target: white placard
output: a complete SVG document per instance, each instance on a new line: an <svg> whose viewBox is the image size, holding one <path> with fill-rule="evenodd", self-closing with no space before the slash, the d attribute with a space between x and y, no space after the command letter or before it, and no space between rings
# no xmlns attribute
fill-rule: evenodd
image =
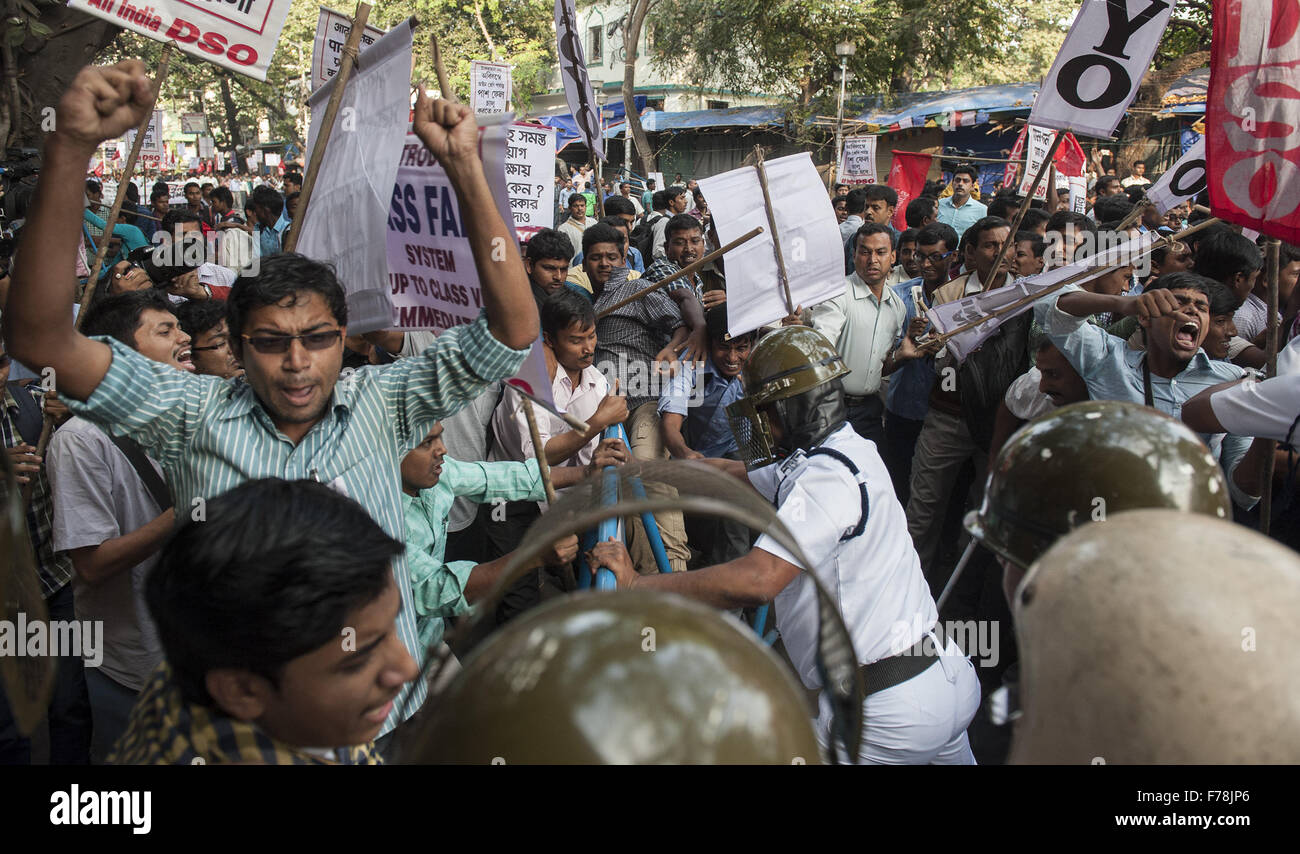
<svg viewBox="0 0 1300 854"><path fill-rule="evenodd" d="M144 168L161 168L164 151L162 140L163 114L161 110L155 110L146 129L145 134L138 157L138 166ZM122 139L128 152L134 143L136 130L128 130Z"/></svg>
<svg viewBox="0 0 1300 854"><path fill-rule="evenodd" d="M1145 191L1147 199L1153 203L1161 214L1182 203L1190 200L1207 187L1205 138L1201 137L1170 169L1163 173L1159 180Z"/></svg>
<svg viewBox="0 0 1300 854"><path fill-rule="evenodd" d="M291 0L211 0L201 3L190 0L150 0L148 5L120 0L69 0L68 7L102 18L151 39L165 43L175 41L180 51L259 80L264 81L289 10Z"/></svg>
<svg viewBox="0 0 1300 854"><path fill-rule="evenodd" d="M575 120L579 132L593 157L605 160L604 145L600 119L587 69L582 42L583 31L578 22L573 0L555 0L555 19L561 76L564 83L566 102Z"/></svg>
<svg viewBox="0 0 1300 854"><path fill-rule="evenodd" d="M873 135L851 136L843 140L843 147L838 173L837 182L849 185L877 184L876 161L877 136Z"/></svg>
<svg viewBox="0 0 1300 854"><path fill-rule="evenodd" d="M1026 167L1018 191L1021 196L1025 195L1039 171L1043 166L1046 155L1056 135L1056 131L1029 125L1026 140L1025 149L1027 156ZM1034 194L1034 199L1045 200L1047 196L1047 185L1048 175L1044 174Z"/></svg>
<svg viewBox="0 0 1300 854"><path fill-rule="evenodd" d="M529 237L539 229L552 227L554 221L555 185L553 180L556 136L554 129L538 125L516 123L509 126L504 169L507 194L514 227L521 238Z"/></svg>
<svg viewBox="0 0 1300 854"><path fill-rule="evenodd" d="M508 64L474 60L471 64L471 102L473 111L477 114L499 114L507 112L511 91L511 68Z"/></svg>
<svg viewBox="0 0 1300 854"><path fill-rule="evenodd" d="M269 152L265 154L265 165L269 168L279 167L281 161L281 154Z"/></svg>
<svg viewBox="0 0 1300 854"><path fill-rule="evenodd" d="M213 137L207 135L198 137L198 145L199 157L203 159L210 159L214 156L215 142Z"/></svg>
<svg viewBox="0 0 1300 854"><path fill-rule="evenodd" d="M1083 214L1087 211L1087 181L1086 176L1067 176L1068 184L1068 196L1070 208L1074 213Z"/></svg>
<svg viewBox="0 0 1300 854"><path fill-rule="evenodd" d="M1085 0L1032 107L1029 123L1104 138L1111 136L1133 99L1150 64L1174 7L1174 0Z"/></svg>
<svg viewBox="0 0 1300 854"><path fill-rule="evenodd" d="M394 27L365 53L357 71L349 77L341 101L341 116L351 116L346 125L341 121L334 129L321 161L309 206L298 209L301 231L296 250L314 259L332 262L348 296L349 328L361 332L390 327L391 313L384 290L388 270L386 256L386 223L399 161L403 155L410 110L410 70L412 58L412 30L409 19ZM316 90L308 101L314 117L323 117L326 104L338 82L338 77ZM321 121L315 120L310 127L308 151L314 152Z"/></svg>
<svg viewBox="0 0 1300 854"><path fill-rule="evenodd" d="M440 331L474 321L483 305L478 274L457 197L443 168L413 133L407 135L388 207L386 241L391 322L384 324L401 329L429 329ZM496 203L508 225L511 217L505 203L504 166L508 130L499 120L480 129L480 151Z"/></svg>
<svg viewBox="0 0 1300 854"><path fill-rule="evenodd" d="M321 6L314 41L311 72L311 87L313 91L320 88L336 74L341 63L343 47L351 31L352 20L349 15ZM358 53L362 53L384 35L383 30L367 25L364 29Z"/></svg>
<svg viewBox="0 0 1300 854"><path fill-rule="evenodd" d="M833 208L809 153L805 152L765 162L770 197L777 201L774 214L794 305L808 308L844 292L847 281L844 272L844 250ZM789 312L781 285L763 195L756 167L744 167L699 181L709 204L721 243L725 244L760 226L764 232L726 255L729 331L734 337L785 317Z"/></svg>
<svg viewBox="0 0 1300 854"><path fill-rule="evenodd" d="M192 134L204 134L208 133L208 127L206 115L202 113L182 113L180 119L181 129L181 133Z"/></svg>

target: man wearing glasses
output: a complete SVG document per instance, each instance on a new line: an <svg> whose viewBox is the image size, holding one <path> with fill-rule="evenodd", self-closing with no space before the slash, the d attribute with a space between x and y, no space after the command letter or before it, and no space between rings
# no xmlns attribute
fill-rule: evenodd
<svg viewBox="0 0 1300 854"><path fill-rule="evenodd" d="M55 368L59 390L80 415L137 439L164 466L180 519L200 518L207 501L252 478L317 479L359 502L391 538L404 540L399 471L401 458L425 437L434 422L460 409L493 381L516 373L538 333L537 312L519 254L494 251L513 240L489 191L479 156L477 127L469 108L419 95L414 114L414 131L444 167L455 190L478 269L486 312L473 323L444 332L421 356L381 367L365 367L339 380L347 315L343 290L330 267L292 253L263 258L259 277L239 279L228 300L229 337L246 373L243 381L187 374L150 361L117 342L88 339L75 331L69 319L85 165L96 146L138 124L156 99L142 62L131 60L113 66L83 69L59 104L57 130L47 137L44 168L26 228L4 322L15 356L30 365ZM399 555L392 564L402 601L397 631L410 652L421 661L405 559ZM419 709L427 690L419 679L394 703L380 736Z"/></svg>

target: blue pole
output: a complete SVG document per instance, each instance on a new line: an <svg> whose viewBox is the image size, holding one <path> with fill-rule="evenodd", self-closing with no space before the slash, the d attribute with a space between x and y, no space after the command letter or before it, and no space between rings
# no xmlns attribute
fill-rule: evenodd
<svg viewBox="0 0 1300 854"><path fill-rule="evenodd" d="M615 466L607 466L603 473L602 505L607 507L618 502L618 474ZM607 542L611 537L618 538L619 517L613 517L599 522L597 533L598 542ZM599 567L596 573L596 588L603 590L612 590L616 588L616 579L612 571L604 567Z"/></svg>
<svg viewBox="0 0 1300 854"><path fill-rule="evenodd" d="M766 624L770 607L767 603L757 608L753 623L753 628L761 639L764 635L764 628Z"/></svg>
<svg viewBox="0 0 1300 854"><path fill-rule="evenodd" d="M660 573L668 573L672 571L656 520L652 512L642 512L640 517L647 535L647 541L650 546ZM630 451L630 443L622 424L616 424L607 429L606 437L616 437L622 440ZM642 481L638 476L628 479L636 499L643 499L647 497Z"/></svg>

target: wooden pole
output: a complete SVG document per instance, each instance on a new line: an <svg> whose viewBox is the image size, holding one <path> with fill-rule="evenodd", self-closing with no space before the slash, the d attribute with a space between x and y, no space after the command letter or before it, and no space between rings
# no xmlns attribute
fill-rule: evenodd
<svg viewBox="0 0 1300 854"><path fill-rule="evenodd" d="M455 103L459 103L458 99L449 82L436 34L431 31L430 36L430 47L432 59L440 91L443 99Z"/></svg>
<svg viewBox="0 0 1300 854"><path fill-rule="evenodd" d="M1145 207L1149 202L1144 194L1135 204L1132 210L1117 226L1116 231L1124 231L1133 225L1141 216Z"/></svg>
<svg viewBox="0 0 1300 854"><path fill-rule="evenodd" d="M119 182L119 190L110 209L94 260L89 272L86 285L75 322L75 328L80 329L95 292L99 275L104 263L114 230L126 197L125 187L130 181L150 122L155 114L152 104L136 130L136 135L123 168L122 176ZM168 72L169 65L175 42L171 41L165 44L160 55L158 68L155 78L155 101ZM45 416L35 452L36 456L44 456L53 431L53 418ZM24 507L30 499L34 478L22 486L21 497Z"/></svg>
<svg viewBox="0 0 1300 854"><path fill-rule="evenodd" d="M290 224L283 248L286 253L294 251L300 235L302 224L305 220L314 187L341 104L345 89L357 60L361 39L372 6L361 1L357 6L349 35L344 45L339 69L334 80L334 86L323 117L320 132L315 141L300 192L297 214Z"/></svg>
<svg viewBox="0 0 1300 854"><path fill-rule="evenodd" d="M523 397L521 402L526 419L536 458L542 483L548 504L554 504L556 497L550 474L550 468L540 436L540 432L537 424L532 402L528 397Z"/></svg>
<svg viewBox="0 0 1300 854"><path fill-rule="evenodd" d="M795 307L789 287L787 270L781 248L774 215L764 163L762 146L755 144L754 151L756 161L755 166L763 196L766 216L771 230L774 254L778 269L779 282L783 291L787 307L788 314L793 315L795 311Z"/></svg>
<svg viewBox="0 0 1300 854"><path fill-rule="evenodd" d="M982 283L984 291L991 289L993 280L997 280L1001 264L1009 248L1014 245L1016 233L1029 207L1037 188L1052 165L1053 158L1065 135L1066 131L1058 131L1035 175L1026 195L1010 224L1010 229L1007 237L1001 246L989 274L990 281Z"/></svg>
<svg viewBox="0 0 1300 854"><path fill-rule="evenodd" d="M1277 376L1277 354L1279 339L1278 321L1280 250L1280 241L1272 237L1266 247L1266 272L1268 279L1268 296L1267 303L1268 317L1266 347L1268 377ZM1263 469L1259 531L1265 535L1269 535L1271 523L1276 441L1266 439L1267 451L1262 464Z"/></svg>
<svg viewBox="0 0 1300 854"><path fill-rule="evenodd" d="M764 229L760 226L753 229L745 234L683 268L676 273L598 312L597 319L605 317L620 308L670 284L683 278L693 275L709 263L762 233Z"/></svg>

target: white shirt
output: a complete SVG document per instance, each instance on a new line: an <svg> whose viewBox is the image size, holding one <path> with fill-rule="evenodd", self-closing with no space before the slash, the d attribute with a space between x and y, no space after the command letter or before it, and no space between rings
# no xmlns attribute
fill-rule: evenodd
<svg viewBox="0 0 1300 854"><path fill-rule="evenodd" d="M659 258L666 257L666 230L668 223L674 215L670 213L661 213L659 218L654 221L652 225L653 240L652 245L652 258ZM643 259L648 269L652 259Z"/></svg>
<svg viewBox="0 0 1300 854"><path fill-rule="evenodd" d="M595 223L595 218L587 217L581 225L571 218L566 219L557 230L569 237L573 245L574 257L582 252L582 241L584 232Z"/></svg>
<svg viewBox="0 0 1300 854"><path fill-rule="evenodd" d="M777 504L779 518L790 531L819 579L838 601L860 664L870 663L910 648L935 624L938 614L907 529L906 516L894 493L890 476L874 446L844 424L822 444L850 457L865 478L870 511L862 534L841 543L840 538L859 524L862 508L859 486L845 464L827 455L813 456L791 466L781 462L750 472L750 481L760 493ZM816 662L818 619L815 585L801 573L775 599L776 622L787 652L804 685L810 689L822 688ZM802 562L765 533L755 542L755 547L803 567Z"/></svg>
<svg viewBox="0 0 1300 854"><path fill-rule="evenodd" d="M1215 393L1210 397L1211 408L1222 426L1231 434L1274 439L1280 442L1290 441L1300 444L1297 435L1288 436L1300 413L1300 374L1286 374L1261 382L1248 379L1233 387Z"/></svg>
<svg viewBox="0 0 1300 854"><path fill-rule="evenodd" d="M859 397L877 393L881 385L881 375L884 359L900 338L906 318L906 305L891 288L882 285L881 298L877 299L865 282L855 272L846 279L845 293L812 307L810 314L810 325L829 339L844 358L851 372L842 379L847 394Z"/></svg>
<svg viewBox="0 0 1300 854"><path fill-rule="evenodd" d="M1028 371L1012 382L1004 397L1004 402L1008 409L1016 418L1028 421L1038 417L1056 408L1051 397L1040 391L1041 371L1036 367L1031 367Z"/></svg>

